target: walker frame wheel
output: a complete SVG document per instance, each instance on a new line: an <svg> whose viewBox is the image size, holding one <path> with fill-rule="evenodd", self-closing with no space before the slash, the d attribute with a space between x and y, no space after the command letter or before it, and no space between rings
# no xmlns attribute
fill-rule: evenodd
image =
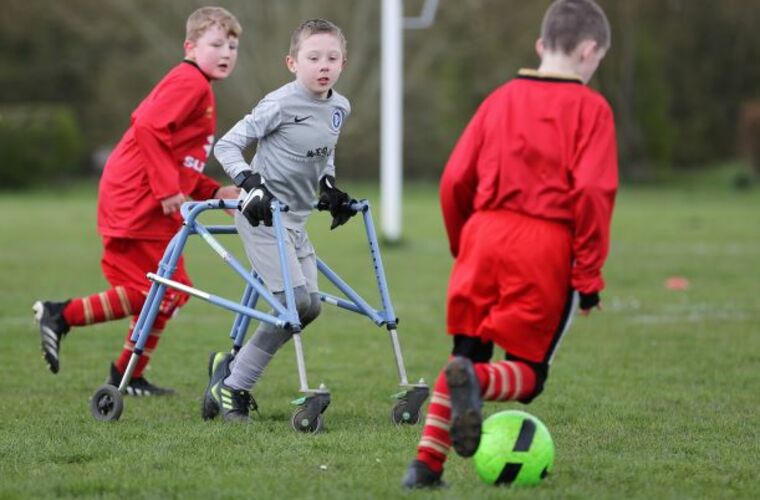
<svg viewBox="0 0 760 500"><path fill-rule="evenodd" d="M391 421L397 425L414 425L419 422L421 414L421 407L429 395L429 387L422 381L409 390L398 393L393 396L397 401L392 408L390 413Z"/></svg>
<svg viewBox="0 0 760 500"><path fill-rule="evenodd" d="M305 433L316 433L322 430L323 426L322 414L318 414L315 416L311 416L308 408L300 408L295 411L291 418L291 425L294 431Z"/></svg>
<svg viewBox="0 0 760 500"><path fill-rule="evenodd" d="M323 419L322 415L330 404L330 392L318 392L312 395L294 400L292 403L298 406L291 418L291 426L296 432L311 433L315 433L320 432L323 428Z"/></svg>
<svg viewBox="0 0 760 500"><path fill-rule="evenodd" d="M407 401L402 400L395 403L391 410L391 420L394 424L399 425L405 424L410 425L414 425L418 423L420 415L420 411L418 407L415 412L411 410Z"/></svg>
<svg viewBox="0 0 760 500"><path fill-rule="evenodd" d="M106 384L97 389L92 396L90 403L90 410L93 417L99 421L118 421L123 411L124 406L122 393L114 385Z"/></svg>

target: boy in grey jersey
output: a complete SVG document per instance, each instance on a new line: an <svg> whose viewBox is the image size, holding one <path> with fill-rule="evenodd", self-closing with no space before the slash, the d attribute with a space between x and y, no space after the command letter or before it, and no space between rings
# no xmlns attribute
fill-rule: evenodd
<svg viewBox="0 0 760 500"><path fill-rule="evenodd" d="M331 229L343 224L354 214L349 207L350 197L335 186L334 150L344 121L351 111L347 99L333 90L346 62L346 41L340 29L329 21L315 19L304 22L293 33L286 65L295 76L295 80L268 94L214 146L214 153L226 172L242 190L240 212L235 213L235 222L249 260L270 291L284 304L284 291L270 207L273 198L289 206L289 211L283 214L286 252L296 304L303 328L319 315L321 307L317 284L316 254L304 228L319 187L319 205L329 209L333 218ZM212 419L221 413L225 421L247 421L252 401L250 392L275 353L290 337L290 331L262 323L234 359L227 353L213 353L211 379L204 395L203 419ZM254 141L258 141L256 153L249 166L241 152Z"/></svg>

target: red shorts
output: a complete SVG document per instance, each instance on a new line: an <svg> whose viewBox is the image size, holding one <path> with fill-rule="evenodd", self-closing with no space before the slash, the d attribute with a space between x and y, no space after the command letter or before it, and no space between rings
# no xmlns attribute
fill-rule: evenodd
<svg viewBox="0 0 760 500"><path fill-rule="evenodd" d="M526 216L508 211L476 212L463 229L460 252L454 264L449 284L447 303L447 333L479 337L483 341L492 341L511 355L538 363L545 361L562 330L561 326L567 320L572 254L572 235L570 229L562 224Z"/></svg>
<svg viewBox="0 0 760 500"><path fill-rule="evenodd" d="M109 284L114 287L121 286L133 289L147 295L152 283L145 277L148 272L157 272L159 264L169 242L160 240L148 240L121 238L103 237L104 250L101 262L102 271ZM186 303L189 297L185 294L167 287L161 309L171 310ZM184 266L184 256L178 260L172 279L191 286L192 284Z"/></svg>

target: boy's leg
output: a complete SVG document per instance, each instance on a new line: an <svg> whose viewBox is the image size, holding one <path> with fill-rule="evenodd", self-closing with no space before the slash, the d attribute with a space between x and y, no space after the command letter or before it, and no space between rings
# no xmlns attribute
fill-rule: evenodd
<svg viewBox="0 0 760 500"><path fill-rule="evenodd" d="M37 301L34 305L35 319L40 329L41 343L44 358L50 370L54 373L58 373L60 365L59 359L60 343L72 326L83 326L122 318L131 315L140 310L145 299L145 295L136 290L121 286L117 286L103 292L84 297L71 299L63 302Z"/></svg>
<svg viewBox="0 0 760 500"><path fill-rule="evenodd" d="M70 300L62 313L64 319L69 326L84 326L122 318L139 313L145 301L145 295L140 291L122 286L116 286L106 291L88 296Z"/></svg>
<svg viewBox="0 0 760 500"><path fill-rule="evenodd" d="M142 353L139 358L132 374L132 378L139 378L147 365L151 357L170 318L168 315L160 313L156 316L153 326L149 334ZM136 343L131 340L138 318L136 314L131 321L122 351L114 364L119 373L122 374L126 371L127 366L135 347Z"/></svg>
<svg viewBox="0 0 760 500"><path fill-rule="evenodd" d="M270 361L279 348L291 338L291 332L274 326L270 324L262 322L254 333L250 340L244 345L231 364L231 375L224 380L224 384L234 389L250 391L260 378ZM305 285L294 288L296 307L303 327L307 326L319 314L321 301L318 294L307 292ZM285 302L284 292L276 292L275 296L281 303Z"/></svg>
<svg viewBox="0 0 760 500"><path fill-rule="evenodd" d="M174 312L189 299L185 294L178 293L173 290L167 290L147 339L142 353L138 359L129 384L127 388L127 394L136 396L165 395L173 394L175 390L157 386L147 381L143 376L143 371L147 366L153 353L168 322L174 314ZM112 366L108 383L118 386L134 351L136 343L131 340L134 328L140 315L135 315L130 325L121 354Z"/></svg>
<svg viewBox="0 0 760 500"><path fill-rule="evenodd" d="M306 232L290 230L286 242L288 253L288 260L294 283L304 283L294 287L294 298L302 329L312 322L321 312L321 301L318 289L318 274L315 252ZM241 350L232 363L232 374L225 382L232 388L250 391L259 379L276 351L291 337L291 333L262 322L249 342ZM263 271L262 278L269 287L275 286L273 273L278 275L282 272L278 269L274 272L268 268ZM251 252L251 263L255 266L258 261L261 265L262 252ZM280 303L285 304L284 292L275 292L275 296ZM270 251L266 256L268 261L280 257ZM253 243L256 239L249 239L247 243ZM253 258L254 253L258 254Z"/></svg>
<svg viewBox="0 0 760 500"><path fill-rule="evenodd" d="M470 220L463 233L460 249L450 278L447 300L447 327L449 332L468 332L476 337L492 340L508 352L529 360L544 360L535 364L513 359L492 363L474 363L473 368L481 398L502 401L515 400L528 401L540 392L546 373L543 367L557 343L556 326L562 323L572 253L571 235L564 226L504 211L500 212L477 212ZM434 471L442 470L453 436L457 438L455 449L466 454L474 453L477 446L471 438L479 423L477 418L464 418L453 422L451 418L472 413L475 398L471 373L460 359L451 367L449 385L444 371L437 379L418 451L418 459Z"/></svg>
<svg viewBox="0 0 760 500"><path fill-rule="evenodd" d="M139 290L147 297L151 284L145 276L147 272L156 272L169 242L158 240L138 240L111 238L104 238L105 250L101 263L104 274L109 282L113 284L129 283L131 288ZM143 378L142 374L149 361L154 350L167 323L177 310L187 302L190 296L172 289L167 289L160 304L157 315L127 389L127 393L133 395L157 395L170 394L175 391L155 386ZM142 309L142 305L133 309L133 318L121 354L111 366L108 383L115 385L119 384L134 350L135 343L131 341L133 329ZM187 285L193 285L184 267L184 258L180 256L171 279Z"/></svg>
<svg viewBox="0 0 760 500"><path fill-rule="evenodd" d="M420 442L419 442L417 460L425 464L432 472L442 472L444 463L452 444L452 413L462 415L473 409L474 401L479 397L491 401L505 401L526 399L531 396L537 386L537 378L533 369L529 364L519 361L501 361L493 363L476 363L471 365L476 380L476 384L464 377L465 383L451 384L455 386L453 399L446 371L454 379L466 372L469 361L462 363L465 358L454 357L446 369L442 370L435 384ZM465 451L471 455L475 451L469 443L469 433L465 431ZM466 419L462 421L466 431L471 422ZM466 393L474 388L476 393Z"/></svg>
<svg viewBox="0 0 760 500"><path fill-rule="evenodd" d="M217 380L216 374L212 373L204 398L204 418L213 418L215 413L206 409L220 408L226 420L246 420L236 415L244 413L247 420L248 408L237 408L232 398L227 398L229 408L225 408L222 391L232 394L249 393L260 378L275 353L293 335L290 331L262 322L249 340L232 360L228 360L229 374ZM321 302L317 286L316 255L306 232L287 229L284 242L287 264L290 268L296 308L303 329L320 314ZM280 303L285 304L284 286L276 238L273 228L264 226L252 227L240 214L235 213L235 224L242 239L246 253L252 266L270 290L280 290L273 294Z"/></svg>
<svg viewBox="0 0 760 500"><path fill-rule="evenodd" d="M220 412L226 422L247 422L250 408L256 409L257 405L250 392L261 376L275 353L293 335L289 331L275 327L267 323L261 323L252 337L243 347L233 360L230 355L223 353L212 353L209 385L205 390L202 417L207 420L215 418ZM307 325L318 315L320 308L319 294L309 294L304 286L299 286L294 291L297 307L303 328ZM274 294L282 303L285 299L283 291Z"/></svg>
<svg viewBox="0 0 760 500"><path fill-rule="evenodd" d="M230 364L232 360L232 354L225 352L212 352L209 362L209 368L210 380L203 397L202 412L202 419L207 420L214 419L221 411L225 422L245 423L249 422L249 410L257 410L257 405L251 396L249 391L232 389L224 384L224 379L230 375Z"/></svg>
<svg viewBox="0 0 760 500"><path fill-rule="evenodd" d="M457 453L463 457L471 457L477 449L480 442L482 423L481 405L482 407L481 389L471 361L466 358L458 356L449 361L444 371L451 405L450 428L450 437L452 445Z"/></svg>

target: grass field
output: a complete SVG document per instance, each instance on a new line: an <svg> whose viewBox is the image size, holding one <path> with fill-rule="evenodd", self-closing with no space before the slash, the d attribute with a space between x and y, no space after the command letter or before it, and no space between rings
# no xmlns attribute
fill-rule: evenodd
<svg viewBox="0 0 760 500"><path fill-rule="evenodd" d="M399 482L413 454L421 427L394 428L388 417L398 382L386 332L362 317L330 307L303 335L311 385L323 382L332 390L332 404L325 415L326 433L301 435L289 429L290 403L299 393L292 344L281 350L255 392L262 413L248 426L229 426L199 419L208 352L227 348L232 314L193 299L167 329L146 377L180 392L167 399L127 399L120 422L96 423L89 414L88 397L106 378L109 362L120 352L127 320L72 331L63 344L61 374L51 376L42 362L30 307L36 298L58 299L97 292L106 287L99 268L100 243L95 230L95 193L86 186L61 194L0 195L0 222L3 243L0 249L0 498L98 497L102 498L215 497L300 498L399 498ZM544 394L530 406L486 404L487 414L506 407L523 408L541 418L552 432L557 451L554 472L539 488L503 490L481 485L468 461L452 456L445 475L452 487L441 492L413 492L408 497L461 498L757 498L760 457L760 192L698 186L623 190L619 197L602 312L575 321L558 354ZM432 381L451 347L444 333L444 297L450 261L434 188L410 185L406 192L405 244L384 249L383 257L400 326L399 332L410 377ZM310 233L321 256L371 299L372 277L360 223L329 232L327 217L316 215ZM241 281L198 240L187 251L190 272L198 287L236 300L242 291ZM664 284L672 276L687 277L689 290L671 291ZM374 188L356 185L352 192L377 200ZM236 237L222 237L240 255Z"/></svg>

